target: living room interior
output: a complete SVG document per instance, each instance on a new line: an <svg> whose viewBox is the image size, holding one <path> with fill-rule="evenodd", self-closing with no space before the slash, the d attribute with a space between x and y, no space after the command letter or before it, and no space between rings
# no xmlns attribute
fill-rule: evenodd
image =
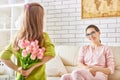
<svg viewBox="0 0 120 80"><path fill-rule="evenodd" d="M45 12L44 19L44 31L48 33L51 39L55 46L56 55L55 59L51 60L46 66L47 80L59 80L61 75L65 74L66 73L70 73L74 68L75 70L77 64L74 62L76 62L77 54L79 50L80 47L84 45L89 44L89 42L86 38L85 33L85 29L88 25L92 24L96 25L100 28L101 32L101 42L106 45L110 46L111 50L112 49L115 56L115 70L116 70L115 74L111 75L108 80L120 80L120 61L119 63L120 57L120 4L119 0L107 0L109 1L114 1L114 3L110 3L111 7L110 8L108 4L106 8L105 4L107 4L106 0L104 0L104 4L103 6L104 8L101 7L100 11L97 10L94 3L95 0L90 0L91 4L87 3L90 1L86 0L2 0L0 3L0 32L1 36L0 43L0 53L14 38L14 37L19 30L20 29L19 24L19 18L23 9L25 3L37 2L41 4L44 8ZM7 67L7 66L0 62L0 80L15 80L15 72ZM89 16L84 10L84 9L90 9L91 12L96 13L94 16L89 14ZM95 16L99 14L103 14L104 15ZM13 60L15 63L15 59L13 55ZM90 4L86 7L86 4ZM54 71L56 70L54 69L58 70L60 71ZM116 5L118 6L114 6L114 4ZM113 12L112 10L116 10ZM56 65L58 66L56 69Z"/></svg>

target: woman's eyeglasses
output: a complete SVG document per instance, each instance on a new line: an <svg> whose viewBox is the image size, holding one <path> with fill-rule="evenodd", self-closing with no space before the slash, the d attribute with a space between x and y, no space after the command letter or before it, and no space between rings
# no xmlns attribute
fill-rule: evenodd
<svg viewBox="0 0 120 80"><path fill-rule="evenodd" d="M90 32L92 33L86 34L86 37L90 37L88 36L93 35L97 32L95 31Z"/></svg>

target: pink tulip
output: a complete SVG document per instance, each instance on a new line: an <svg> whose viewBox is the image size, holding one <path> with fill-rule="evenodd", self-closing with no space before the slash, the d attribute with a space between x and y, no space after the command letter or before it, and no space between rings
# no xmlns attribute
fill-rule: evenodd
<svg viewBox="0 0 120 80"><path fill-rule="evenodd" d="M18 42L18 46L23 49L25 48L24 41L23 40L19 40Z"/></svg>
<svg viewBox="0 0 120 80"><path fill-rule="evenodd" d="M29 46L30 45L30 41L26 40L24 42L25 47Z"/></svg>
<svg viewBox="0 0 120 80"><path fill-rule="evenodd" d="M35 44L38 45L38 40L35 40Z"/></svg>
<svg viewBox="0 0 120 80"><path fill-rule="evenodd" d="M45 48L43 47L42 46L42 51L45 52Z"/></svg>
<svg viewBox="0 0 120 80"><path fill-rule="evenodd" d="M40 59L44 58L43 57L43 53L39 52L37 54L37 58Z"/></svg>
<svg viewBox="0 0 120 80"><path fill-rule="evenodd" d="M35 54L31 54L30 58L33 60L35 60L37 55Z"/></svg>
<svg viewBox="0 0 120 80"><path fill-rule="evenodd" d="M38 53L39 49L39 47L33 47L32 49L32 53Z"/></svg>
<svg viewBox="0 0 120 80"><path fill-rule="evenodd" d="M32 52L32 46L28 46L27 45L26 50L28 53Z"/></svg>
<svg viewBox="0 0 120 80"><path fill-rule="evenodd" d="M30 42L27 40L19 40L18 42L18 46L23 49L30 45Z"/></svg>
<svg viewBox="0 0 120 80"><path fill-rule="evenodd" d="M40 48L37 54L37 58L39 59L42 59L43 57L43 53L45 52L45 48L43 47L41 50Z"/></svg>
<svg viewBox="0 0 120 80"><path fill-rule="evenodd" d="M28 53L25 49L24 51L23 49L22 54L23 57L27 57Z"/></svg>
<svg viewBox="0 0 120 80"><path fill-rule="evenodd" d="M31 41L31 46L36 47L34 46L38 46L38 41L36 39L35 41Z"/></svg>

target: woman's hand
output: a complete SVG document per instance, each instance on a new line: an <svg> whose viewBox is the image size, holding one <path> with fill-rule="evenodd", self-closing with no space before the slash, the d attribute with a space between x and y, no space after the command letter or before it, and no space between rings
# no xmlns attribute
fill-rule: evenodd
<svg viewBox="0 0 120 80"><path fill-rule="evenodd" d="M109 68L105 68L98 66L89 66L87 67L91 68L97 72L97 71L102 72L107 75L108 75L112 72L111 71Z"/></svg>
<svg viewBox="0 0 120 80"><path fill-rule="evenodd" d="M96 74L96 70L93 68L89 68L89 70L94 77Z"/></svg>
<svg viewBox="0 0 120 80"><path fill-rule="evenodd" d="M91 72L93 76L95 76L98 69L98 67L96 66L88 66L89 68L90 73Z"/></svg>

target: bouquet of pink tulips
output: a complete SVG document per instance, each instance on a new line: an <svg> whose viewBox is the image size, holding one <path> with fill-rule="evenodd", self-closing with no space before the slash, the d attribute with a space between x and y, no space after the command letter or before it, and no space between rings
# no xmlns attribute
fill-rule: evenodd
<svg viewBox="0 0 120 80"><path fill-rule="evenodd" d="M20 53L18 53L18 57L20 60L21 67L26 70L27 69L29 68L33 65L38 62L42 59L44 55L45 49L44 47L40 48L39 49L38 41L37 40L33 41L23 40L19 40L18 45L20 49ZM19 78L19 80L24 80L24 76L23 78L22 74Z"/></svg>

